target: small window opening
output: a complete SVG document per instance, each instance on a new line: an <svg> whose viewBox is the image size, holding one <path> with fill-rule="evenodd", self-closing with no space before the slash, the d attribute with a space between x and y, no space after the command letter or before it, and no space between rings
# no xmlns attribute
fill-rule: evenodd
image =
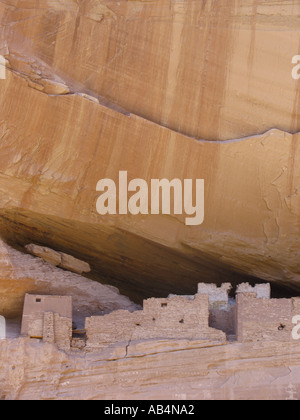
<svg viewBox="0 0 300 420"><path fill-rule="evenodd" d="M167 303L163 303L162 302L161 307L167 307Z"/></svg>
<svg viewBox="0 0 300 420"><path fill-rule="evenodd" d="M39 303L41 303L41 299L40 298L36 298L36 302Z"/></svg>

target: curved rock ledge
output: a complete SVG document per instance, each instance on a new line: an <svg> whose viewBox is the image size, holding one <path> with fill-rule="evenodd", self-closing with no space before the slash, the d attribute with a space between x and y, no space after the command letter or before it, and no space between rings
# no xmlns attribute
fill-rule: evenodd
<svg viewBox="0 0 300 420"><path fill-rule="evenodd" d="M299 289L299 200L300 172L299 134L293 135L276 130L238 142L199 142L133 115L127 116L78 96L49 96L28 87L25 80L9 72L4 89L0 93L2 112L0 155L0 220L0 233L11 245L20 246L35 243L69 254L90 264L95 279L104 279L138 302L142 297L163 295L171 291L175 293L192 293L198 281L221 282L232 282L248 280L252 277ZM118 180L119 169L128 171L129 179L141 178L149 182L154 178L205 179L205 220L201 226L184 226L185 215L149 215L99 216L96 211L96 186L99 179L108 178ZM31 104L30 114L24 107L25 102ZM32 119L32 115L39 115L38 119Z"/></svg>

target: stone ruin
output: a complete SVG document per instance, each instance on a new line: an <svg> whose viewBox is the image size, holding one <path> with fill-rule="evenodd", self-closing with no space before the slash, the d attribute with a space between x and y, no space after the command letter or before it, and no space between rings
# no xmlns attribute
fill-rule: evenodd
<svg viewBox="0 0 300 420"><path fill-rule="evenodd" d="M181 296L171 295L167 298L153 298L145 300L142 310L131 312L124 310L115 311L107 315L87 317L85 321L85 330L72 332L72 301L70 297L62 296L49 296L25 295L24 307L21 334L50 343L56 343L59 348L66 351L71 349L84 350L89 353L99 351L116 343L128 343L132 341L145 340L173 339L200 340L225 343L229 341L247 342L254 341L292 341L293 317L300 314L300 298L282 299L271 299L271 291L269 283L252 286L246 282L237 287L234 298L228 297L232 287L230 283L222 284L219 288L216 284L199 283L198 292L195 296Z"/></svg>
<svg viewBox="0 0 300 420"><path fill-rule="evenodd" d="M63 350L70 350L70 346L72 335L72 298L67 296L55 296L35 295L25 294L21 331L22 336L26 335L31 338L40 339L48 343L56 343L59 348Z"/></svg>

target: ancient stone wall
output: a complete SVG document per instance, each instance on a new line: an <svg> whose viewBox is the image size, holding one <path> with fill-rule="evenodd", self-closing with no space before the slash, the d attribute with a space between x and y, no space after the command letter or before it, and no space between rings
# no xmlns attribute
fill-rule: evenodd
<svg viewBox="0 0 300 420"><path fill-rule="evenodd" d="M220 287L215 284L203 283L199 283L198 286L198 294L204 295L208 295L209 296L209 300L210 306L217 302L218 306L221 302L227 304L228 302L228 296L232 286L230 283L223 283Z"/></svg>
<svg viewBox="0 0 300 420"><path fill-rule="evenodd" d="M54 312L54 341L59 348L66 351L70 349L70 344L72 337L72 319L64 317L62 317L58 314Z"/></svg>
<svg viewBox="0 0 300 420"><path fill-rule="evenodd" d="M40 323L44 312L53 312L58 314L62 317L68 318L72 319L72 298L67 296L56 296L34 295L26 294L25 296L23 312L21 335L27 335L29 330L29 324L32 324L36 318L37 323Z"/></svg>
<svg viewBox="0 0 300 420"><path fill-rule="evenodd" d="M264 298L258 299L256 293L238 293L237 298L236 314L237 316L237 340L241 342L254 341L292 341L292 330L294 326L292 320L294 315L300 315L300 298L286 299L270 299Z"/></svg>
<svg viewBox="0 0 300 420"><path fill-rule="evenodd" d="M207 288L199 288L204 294L199 293L194 296L174 296L166 298L152 298L144 301L143 310L132 312L124 310L119 310L103 316L93 316L85 319L85 330L86 336L82 336L78 342L72 338L72 319L71 298L56 296L44 296L26 295L22 327L22 333L32 338L43 339L44 342L57 344L59 348L67 351L72 347L90 352L99 351L116 343L129 343L133 341L157 339L176 339L199 340L226 342L226 335L235 335L238 342L263 341L273 341L288 342L292 341L293 317L300 314L300 298L284 299L270 299L270 285L261 285L253 287L248 284L240 285L236 298L236 305L234 299L228 299L228 292L231 286L226 284L219 288L213 285Z"/></svg>
<svg viewBox="0 0 300 420"><path fill-rule="evenodd" d="M225 283L218 287L216 284L198 283L198 294L205 295L209 295L209 327L215 328L224 332L229 335L229 334L234 335L235 331L235 308L233 299L229 300L229 293L233 286L229 283Z"/></svg>
<svg viewBox="0 0 300 420"><path fill-rule="evenodd" d="M94 316L86 318L85 325L87 344L87 350L91 351L95 349L99 350L117 342L129 341L137 324L141 322L142 311L131 312L124 310L119 310L103 316Z"/></svg>
<svg viewBox="0 0 300 420"><path fill-rule="evenodd" d="M31 295L26 294L25 298L23 316L22 322L21 335L27 335L32 338L43 339L44 342L52 343L56 343L59 348L65 350L70 350L70 341L72 337L72 298L65 296L53 296Z"/></svg>
<svg viewBox="0 0 300 420"><path fill-rule="evenodd" d="M209 313L208 296L200 295L195 295L194 299L184 298L179 296L167 299L149 299L144 302L143 316L139 327L134 330L133 339L171 338L204 339L219 340L225 340L225 335L220 331L215 330L209 327L208 323Z"/></svg>
<svg viewBox="0 0 300 420"><path fill-rule="evenodd" d="M113 343L133 340L156 339L160 338L167 339L183 338L188 339L199 339L215 341L226 341L226 337L224 333L209 327L208 322L209 313L208 296L200 295L195 295L194 299L179 297L181 296L163 299L157 299L153 298L144 301L143 311L139 311L132 313L125 311L117 311L105 316L86 318L87 350L90 351L101 348Z"/></svg>
<svg viewBox="0 0 300 420"><path fill-rule="evenodd" d="M258 299L263 298L270 299L271 297L271 288L270 283L262 284L257 284L254 286L252 286L248 283L243 283L238 285L236 291L236 295L240 293L255 293Z"/></svg>
<svg viewBox="0 0 300 420"><path fill-rule="evenodd" d="M236 325L235 306L234 302L229 303L221 307L210 307L209 312L209 326L216 329L224 332L228 335L235 335Z"/></svg>

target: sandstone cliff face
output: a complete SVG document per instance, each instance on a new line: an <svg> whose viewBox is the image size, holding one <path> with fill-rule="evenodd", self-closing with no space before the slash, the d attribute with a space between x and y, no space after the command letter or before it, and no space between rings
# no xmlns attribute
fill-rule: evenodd
<svg viewBox="0 0 300 420"><path fill-rule="evenodd" d="M211 343L196 341L175 340L171 341L135 342L129 345L117 345L101 353L82 356L75 353L71 355L58 351L55 345L39 343L23 339L0 341L0 398L17 400L34 399L84 400L89 399L129 399L144 400L159 399L194 400L238 399L245 400L298 399L300 394L299 371L299 344L284 343L279 346L275 342L262 343L215 345Z"/></svg>
<svg viewBox="0 0 300 420"><path fill-rule="evenodd" d="M38 258L19 252L0 241L0 302L1 314L10 320L19 321L14 324L9 320L8 337L13 330L15 336L20 333L20 319L22 315L24 299L25 293L41 294L48 295L68 295L72 297L73 301L73 312L74 324L79 328L84 328L84 318L91 315L108 313L115 310L124 309L131 311L139 309L139 306L130 301L128 298L119 294L118 290L113 287L103 285L76 274L54 267L50 264Z"/></svg>
<svg viewBox="0 0 300 420"><path fill-rule="evenodd" d="M2 92L2 136L0 160L1 172L1 232L10 242L25 245L32 242L48 246L88 262L94 270L118 287L137 296L186 291L186 286L194 287L200 279L210 281L231 280L234 272L299 287L299 199L300 171L299 134L292 135L274 129L263 135L247 138L239 141L219 142L196 141L133 115L127 116L76 95L50 96L28 87L26 81L9 71ZM117 182L120 169L127 170L129 179L142 178L150 182L151 178L183 179L198 178L205 180L205 222L200 226L185 226L183 216L151 215L99 216L96 211L96 186L99 179L110 178ZM23 106L30 102L30 111Z"/></svg>
<svg viewBox="0 0 300 420"><path fill-rule="evenodd" d="M0 210L1 235L12 244L24 246L32 242L52 248L89 262L94 278L115 285L136 300L146 296L191 292L199 281L234 281L249 276L299 288L299 134L288 134L299 130L299 83L291 77L291 59L298 51L298 2L270 3L254 0L219 3L214 1L148 2L82 1L48 2L42 6L12 1L0 4L0 14L3 21L1 51L8 63L6 80L1 80ZM127 170L129 179L198 178L205 180L205 222L199 227L186 227L182 216L99 216L96 211L97 180L108 177L117 181L119 170ZM219 141L247 136L253 136L237 140ZM200 141L190 137L206 138Z"/></svg>
<svg viewBox="0 0 300 420"><path fill-rule="evenodd" d="M224 1L208 0L174 0L145 2L141 1L91 0L54 2L47 0L37 4L27 0L20 2L12 0L1 3L0 11L3 24L3 49L7 44L7 56L13 68L35 78L36 70L45 72L44 79L54 78L52 72L57 72L57 80L66 84L76 91L83 89L88 93L100 96L123 107L133 113L182 133L205 139L233 139L264 132L275 127L287 131L299 131L299 84L291 78L291 58L299 53L299 1L229 0Z"/></svg>
<svg viewBox="0 0 300 420"><path fill-rule="evenodd" d="M179 0L155 1L76 0L33 2L29 0L0 2L0 53L6 66L6 78L0 80L0 237L23 253L32 242L84 261L91 266L90 280L55 268L0 243L0 313L12 318L20 316L25 292L73 295L76 309L86 316L116 309L135 309L136 305L113 289L94 284L91 280L115 286L137 303L144 297L195 292L198 282L233 283L257 279L300 290L300 111L300 83L292 77L292 57L300 53L299 32L300 1L226 0ZM160 398L162 394L167 398L285 398L299 391L298 344L286 344L278 349L276 343L211 346L206 343L143 343L116 347L104 355L68 355L57 350L55 346L19 339L0 342L0 396L12 399L39 398L74 398L80 388L81 398ZM151 179L205 179L205 219L201 226L185 226L185 215L123 215L101 216L96 212L97 182L105 177L118 181L119 171L128 171L128 179L141 178L149 184ZM198 371L194 371L197 359L204 361ZM173 345L180 351L169 352ZM141 382L135 382L135 371Z"/></svg>

